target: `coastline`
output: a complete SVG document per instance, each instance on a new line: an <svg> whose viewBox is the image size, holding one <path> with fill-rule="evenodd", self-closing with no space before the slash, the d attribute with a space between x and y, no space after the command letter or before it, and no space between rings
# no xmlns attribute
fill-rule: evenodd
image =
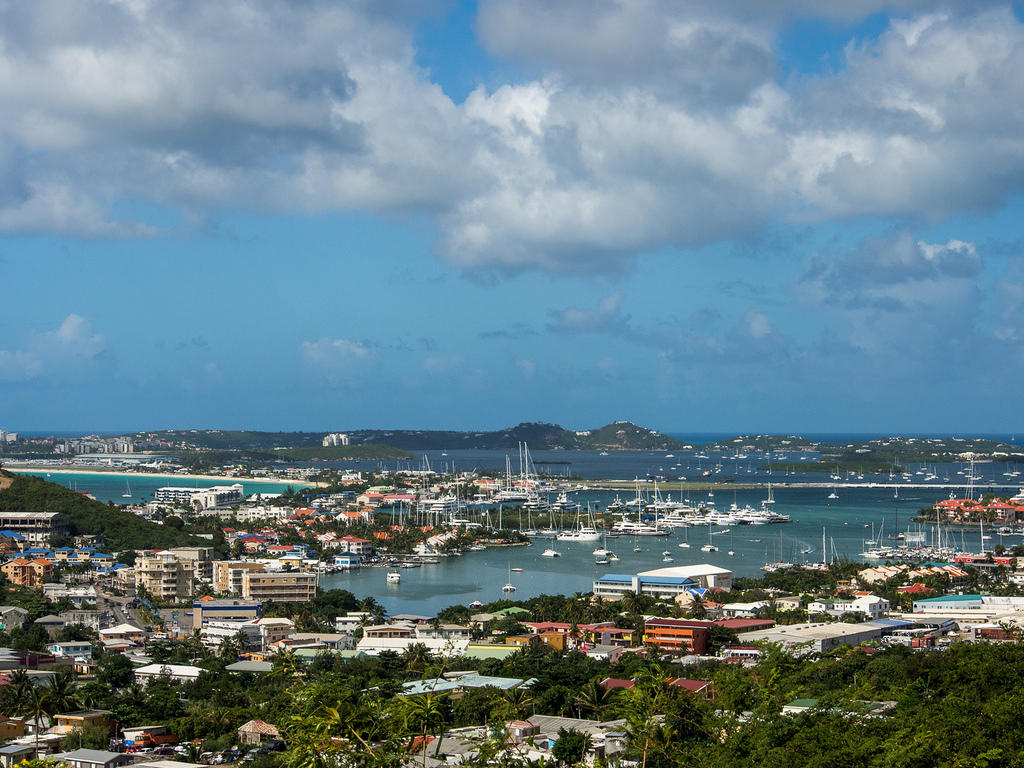
<svg viewBox="0 0 1024 768"><path fill-rule="evenodd" d="M278 478L230 477L221 475L183 474L143 472L124 472L86 468L31 468L4 466L5 470L12 473L39 475L52 474L91 474L126 478L137 477L160 478L184 480L200 480L220 482L225 484L242 483L261 483L287 485L298 487L324 487L324 483L309 481L289 480Z"/></svg>

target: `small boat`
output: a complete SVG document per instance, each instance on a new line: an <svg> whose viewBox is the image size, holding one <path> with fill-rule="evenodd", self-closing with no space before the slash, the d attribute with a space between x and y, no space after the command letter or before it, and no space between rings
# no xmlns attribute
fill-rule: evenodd
<svg viewBox="0 0 1024 768"><path fill-rule="evenodd" d="M550 557L552 558L561 556L561 553L556 550L552 548L548 548L543 551L542 554L543 557Z"/></svg>
<svg viewBox="0 0 1024 768"><path fill-rule="evenodd" d="M678 544L679 549L680 548L690 548L690 544L685 541Z"/></svg>
<svg viewBox="0 0 1024 768"><path fill-rule="evenodd" d="M520 573L523 572L524 569L520 568L512 568L511 567L510 572L516 572Z"/></svg>
<svg viewBox="0 0 1024 768"><path fill-rule="evenodd" d="M662 559L663 562L672 562L675 560L670 556L664 556Z"/></svg>
<svg viewBox="0 0 1024 768"><path fill-rule="evenodd" d="M719 552L718 547L712 544L701 545L701 551L706 552Z"/></svg>
<svg viewBox="0 0 1024 768"><path fill-rule="evenodd" d="M484 603L478 600L476 600L470 603L469 603L468 607L472 609L479 609L484 607Z"/></svg>
<svg viewBox="0 0 1024 768"><path fill-rule="evenodd" d="M386 578L386 582L390 584L396 584L400 583L401 577L400 572L396 570L392 570L387 573Z"/></svg>
<svg viewBox="0 0 1024 768"><path fill-rule="evenodd" d="M506 594L516 592L516 586L511 583L511 573L512 569L509 566L509 572L508 583L501 587L501 591Z"/></svg>
<svg viewBox="0 0 1024 768"><path fill-rule="evenodd" d="M607 557L595 558L595 565L608 565L611 561Z"/></svg>
<svg viewBox="0 0 1024 768"><path fill-rule="evenodd" d="M836 500L839 498L834 488L827 498L830 500Z"/></svg>
<svg viewBox="0 0 1024 768"><path fill-rule="evenodd" d="M130 488L130 484L127 480L126 482L126 491L123 495L122 493L122 498L131 498L132 494Z"/></svg>

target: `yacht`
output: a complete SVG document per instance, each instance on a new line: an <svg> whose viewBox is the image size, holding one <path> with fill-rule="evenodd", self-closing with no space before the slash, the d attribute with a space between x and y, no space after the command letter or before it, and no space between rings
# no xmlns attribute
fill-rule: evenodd
<svg viewBox="0 0 1024 768"><path fill-rule="evenodd" d="M616 522L611 529L614 534L619 535L648 536L665 536L669 535L669 531L660 529L659 527L633 521L629 520L622 520Z"/></svg>
<svg viewBox="0 0 1024 768"><path fill-rule="evenodd" d="M511 583L511 566L509 566L508 581L501 589L502 592L507 594L512 593L516 591L516 586Z"/></svg>
<svg viewBox="0 0 1024 768"><path fill-rule="evenodd" d="M387 573L386 578L386 583L391 584L398 584L401 580L401 576L400 572L396 570L392 570Z"/></svg>
<svg viewBox="0 0 1024 768"><path fill-rule="evenodd" d="M554 558L555 557L560 557L561 553L556 550L552 548L548 548L543 551L541 556L546 557Z"/></svg>

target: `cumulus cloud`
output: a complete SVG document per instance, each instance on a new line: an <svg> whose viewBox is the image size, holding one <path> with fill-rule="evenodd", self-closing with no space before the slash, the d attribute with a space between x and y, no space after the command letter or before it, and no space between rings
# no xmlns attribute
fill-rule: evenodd
<svg viewBox="0 0 1024 768"><path fill-rule="evenodd" d="M10 350L0 348L0 380L15 382L30 380L42 375L62 377L69 374L80 375L90 370L93 363L106 352L106 343L103 335L95 332L90 321L82 316L72 313L67 316L56 329L30 333L23 348Z"/></svg>
<svg viewBox="0 0 1024 768"><path fill-rule="evenodd" d="M439 253L451 263L473 270L622 271L643 250L671 245L685 248L749 235L778 218L802 221L873 215L926 219L996 206L1022 189L1024 114L1005 107L1024 101L1024 26L1008 7L951 1L943 14L923 13L934 4L909 0L840 3L670 2L491 0L480 5L477 28L484 46L527 70L526 81L478 88L458 105L416 63L414 33L419 4L227 2L220 3L89 0L43 0L0 7L0 231L95 237L160 235L152 225L114 216L116 201L139 200L181 211L185 222L202 213L241 208L275 212L425 212L437 219ZM902 14L876 39L850 42L839 71L781 80L776 47L781 26L801 13L852 22L878 10Z"/></svg>
<svg viewBox="0 0 1024 768"><path fill-rule="evenodd" d="M866 237L857 247L838 254L813 254L799 281L802 288L820 302L840 305L849 309L866 308L889 311L901 311L916 305L929 304L942 297L949 299L955 294L975 288L974 280L981 268L981 259L974 244L956 240L941 244L930 244L916 240L909 232L902 231L881 237Z"/></svg>
<svg viewBox="0 0 1024 768"><path fill-rule="evenodd" d="M603 298L595 309L571 307L550 312L548 330L569 333L594 333L609 332L620 336L627 331L630 317L620 311L624 296L620 291Z"/></svg>

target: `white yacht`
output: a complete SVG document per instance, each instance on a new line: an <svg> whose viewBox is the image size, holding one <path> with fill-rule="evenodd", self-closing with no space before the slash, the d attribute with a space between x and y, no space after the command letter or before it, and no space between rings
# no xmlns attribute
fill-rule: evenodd
<svg viewBox="0 0 1024 768"><path fill-rule="evenodd" d="M541 556L553 558L562 556L560 552L552 548L548 548L543 551Z"/></svg>
<svg viewBox="0 0 1024 768"><path fill-rule="evenodd" d="M386 578L386 583L391 584L396 584L400 583L401 577L400 572L396 570L392 570L387 573Z"/></svg>

